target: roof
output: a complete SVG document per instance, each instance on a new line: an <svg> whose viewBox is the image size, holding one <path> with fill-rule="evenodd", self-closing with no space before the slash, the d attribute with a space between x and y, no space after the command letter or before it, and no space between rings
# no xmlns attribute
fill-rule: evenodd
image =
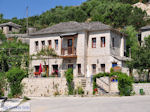
<svg viewBox="0 0 150 112"><path fill-rule="evenodd" d="M0 24L0 27L7 26L11 26L17 28L21 28L21 25L16 24L12 22L10 22L6 23Z"/></svg>
<svg viewBox="0 0 150 112"><path fill-rule="evenodd" d="M109 30L113 28L108 25L106 25L100 22L93 22L87 23L89 22L82 23L71 21L69 22L63 22L52 26L38 31L34 33L30 34L31 35L47 34L58 33L73 32L82 31L84 30L89 31L104 30Z"/></svg>
<svg viewBox="0 0 150 112"><path fill-rule="evenodd" d="M150 30L150 25L146 25L148 26L141 27L141 31Z"/></svg>

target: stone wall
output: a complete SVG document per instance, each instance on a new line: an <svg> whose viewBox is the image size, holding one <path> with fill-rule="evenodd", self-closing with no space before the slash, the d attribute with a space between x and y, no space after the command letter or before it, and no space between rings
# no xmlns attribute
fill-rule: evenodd
<svg viewBox="0 0 150 112"><path fill-rule="evenodd" d="M68 91L67 85L66 83L66 79L64 78L25 78L22 82L22 83L24 86L23 92L23 96L34 97L38 97L42 96L46 97L55 95L57 91L61 95L67 95ZM74 80L75 88L84 86L82 84L83 79L85 82L85 87L83 87L83 88L85 92L85 94L92 94L92 84L90 82L90 78L74 78Z"/></svg>
<svg viewBox="0 0 150 112"><path fill-rule="evenodd" d="M150 83L138 83L136 84L137 83L133 84L133 90L135 91L136 95L137 95L141 94L139 93L140 89L143 89L145 93L145 95L150 95Z"/></svg>
<svg viewBox="0 0 150 112"><path fill-rule="evenodd" d="M24 87L23 95L25 96L34 97L46 96L50 96L54 95L58 90L59 93L64 95L67 94L67 89L68 91L66 84L66 79L64 78L28 78L24 79L22 83L23 83Z"/></svg>

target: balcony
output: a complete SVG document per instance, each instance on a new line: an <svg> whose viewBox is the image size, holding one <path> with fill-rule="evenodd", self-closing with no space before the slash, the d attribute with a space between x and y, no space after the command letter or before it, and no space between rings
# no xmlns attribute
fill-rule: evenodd
<svg viewBox="0 0 150 112"><path fill-rule="evenodd" d="M65 48L62 48L61 51L61 56L59 57L64 58L77 58L76 52L76 48L74 47L69 47Z"/></svg>

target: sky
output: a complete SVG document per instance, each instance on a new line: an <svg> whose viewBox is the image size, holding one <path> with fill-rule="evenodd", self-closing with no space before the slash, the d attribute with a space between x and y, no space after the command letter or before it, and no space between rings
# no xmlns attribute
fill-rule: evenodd
<svg viewBox="0 0 150 112"><path fill-rule="evenodd" d="M10 19L14 17L21 18L27 17L26 16L26 8L28 5L29 9L29 16L39 15L43 12L45 12L45 11L55 7L56 6L60 5L63 6L74 6L82 4L80 3L87 1L85 0L0 0L0 13L2 13L3 14L5 19Z"/></svg>

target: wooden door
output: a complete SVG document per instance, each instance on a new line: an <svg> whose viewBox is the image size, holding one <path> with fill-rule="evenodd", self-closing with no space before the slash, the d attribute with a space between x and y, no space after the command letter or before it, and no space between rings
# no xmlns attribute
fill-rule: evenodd
<svg viewBox="0 0 150 112"><path fill-rule="evenodd" d="M72 50L73 44L72 39L68 39L68 54L72 54L73 53Z"/></svg>

